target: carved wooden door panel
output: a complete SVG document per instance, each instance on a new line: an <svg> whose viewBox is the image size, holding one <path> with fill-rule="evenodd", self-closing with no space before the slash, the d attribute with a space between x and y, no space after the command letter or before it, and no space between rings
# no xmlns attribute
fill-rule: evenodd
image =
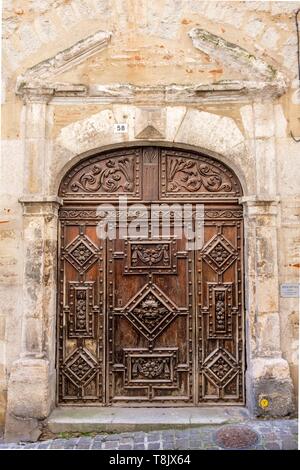
<svg viewBox="0 0 300 470"><path fill-rule="evenodd" d="M197 153L156 147L134 147L93 156L68 172L61 185L60 194L65 200L60 213L60 235L58 325L58 400L60 404L139 406L189 406L205 403L244 403L243 246L243 213L236 200L241 194L240 185L235 175L221 163ZM181 209L187 202L192 215L192 230L196 227L196 204L204 204L204 244L196 250L187 250L186 235L183 230L178 238L178 225L174 221L174 204ZM97 224L116 207L116 238L103 240L97 236ZM169 232L161 238L161 218L155 227L149 223L152 202L165 205L162 210L169 212L170 222ZM124 226L117 197L125 195L128 199L128 219ZM140 236L124 237L124 228L128 231L132 221L141 228ZM107 210L97 211L97 205L110 204ZM142 211L136 204L143 204Z"/></svg>
<svg viewBox="0 0 300 470"><path fill-rule="evenodd" d="M243 266L242 262L243 240L242 208L238 206L216 207L212 209L205 207L205 219L204 244L201 250L196 252L198 323L196 342L199 346L198 350L199 378L199 402L220 402L229 403L243 402L244 390L244 352L243 333L244 329L243 316Z"/></svg>
<svg viewBox="0 0 300 470"><path fill-rule="evenodd" d="M184 238L177 240L171 228L171 237L157 241L151 239L134 241L114 240L109 243L108 254L109 273L108 278L109 293L108 326L109 337L108 352L108 379L109 387L108 402L113 403L156 404L193 403L193 356L192 351L193 333L192 310L192 283L191 254L186 251Z"/></svg>

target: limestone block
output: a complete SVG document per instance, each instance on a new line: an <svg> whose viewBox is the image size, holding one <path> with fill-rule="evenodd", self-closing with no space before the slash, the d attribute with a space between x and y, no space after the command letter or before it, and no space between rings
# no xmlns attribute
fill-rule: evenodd
<svg viewBox="0 0 300 470"><path fill-rule="evenodd" d="M42 42L47 43L48 41L52 41L56 39L58 32L57 34L57 29L53 21L43 16L38 16L35 20L35 27L38 34Z"/></svg>
<svg viewBox="0 0 300 470"><path fill-rule="evenodd" d="M287 139L278 139L276 147L278 171L278 188L282 196L287 195L300 195L300 176L299 153L299 143L295 142L291 138Z"/></svg>
<svg viewBox="0 0 300 470"><path fill-rule="evenodd" d="M136 108L135 119L135 138L147 140L148 139L160 140L165 138L166 118L166 112L165 108L159 107L140 107Z"/></svg>
<svg viewBox="0 0 300 470"><path fill-rule="evenodd" d="M116 104L112 106L112 109L116 124L117 123L127 123L128 127L128 132L127 137L129 141L135 140L134 139L134 132L136 115L134 106L126 105L122 105Z"/></svg>
<svg viewBox="0 0 300 470"><path fill-rule="evenodd" d="M3 41L3 50L7 58L9 64L12 71L16 70L20 65L21 64L24 57L21 51L17 49L13 38Z"/></svg>
<svg viewBox="0 0 300 470"><path fill-rule="evenodd" d="M259 314L257 315L256 328L257 354L264 356L269 356L278 355L280 351L280 327L279 316L277 312L275 313Z"/></svg>
<svg viewBox="0 0 300 470"><path fill-rule="evenodd" d="M258 312L278 312L278 282L276 277L272 278L266 279L261 276L257 279L256 294L256 307ZM263 266L264 274L269 268L270 270L274 267L270 266Z"/></svg>
<svg viewBox="0 0 300 470"><path fill-rule="evenodd" d="M74 154L79 154L92 149L117 142L121 140L125 141L129 138L124 134L114 134L113 130L115 121L115 117L112 111L108 109L106 109L86 119L78 121L61 129L61 131L57 139L57 143L63 148L69 150Z"/></svg>
<svg viewBox="0 0 300 470"><path fill-rule="evenodd" d="M6 414L5 425L5 432L4 436L5 442L11 442L13 443L21 441L24 442L36 442L41 434L41 431L38 420L29 418L27 419L21 418Z"/></svg>
<svg viewBox="0 0 300 470"><path fill-rule="evenodd" d="M263 21L259 18L255 18L247 22L245 28L246 33L253 38L255 38L262 33L263 30L265 26Z"/></svg>
<svg viewBox="0 0 300 470"><path fill-rule="evenodd" d="M279 39L279 34L276 30L275 28L271 27L266 30L261 39L261 41L262 45L269 49L276 49L277 43Z"/></svg>
<svg viewBox="0 0 300 470"><path fill-rule="evenodd" d="M249 139L253 139L254 137L254 118L253 109L251 105L245 105L240 108L240 113L242 118L242 122L246 133Z"/></svg>
<svg viewBox="0 0 300 470"><path fill-rule="evenodd" d="M271 194L276 194L276 162L275 143L274 138L270 139L258 139L255 141L256 157L256 164L257 186L257 193L260 195Z"/></svg>
<svg viewBox="0 0 300 470"><path fill-rule="evenodd" d="M287 135L287 120L284 114L283 108L281 104L277 104L274 106L275 118L275 126L276 130L275 133L277 138L285 138Z"/></svg>
<svg viewBox="0 0 300 470"><path fill-rule="evenodd" d="M7 399L6 384L6 380L4 380L4 373L1 372L1 367L0 369L0 432L4 427L5 421L6 403Z"/></svg>
<svg viewBox="0 0 300 470"><path fill-rule="evenodd" d="M225 154L227 150L233 148L242 142L243 142L244 138L235 123L231 118L223 117L216 114L190 109L189 109L185 116L175 139L176 142L188 142L191 144L196 145L202 148Z"/></svg>
<svg viewBox="0 0 300 470"><path fill-rule="evenodd" d="M79 21L79 17L76 15L78 15L76 11L71 3L67 3L69 4L64 4L57 8L57 9L56 13L61 20L61 22L64 28L67 29L74 25Z"/></svg>
<svg viewBox="0 0 300 470"><path fill-rule="evenodd" d="M23 54L27 56L28 55L33 54L40 48L42 44L38 37L30 26L31 25L24 23L19 29L19 34L21 45L22 43Z"/></svg>
<svg viewBox="0 0 300 470"><path fill-rule="evenodd" d="M274 114L273 103L266 102L262 103L254 103L253 106L254 119L255 129L255 136L257 139L262 138L266 138L274 136L275 129L274 124Z"/></svg>
<svg viewBox="0 0 300 470"><path fill-rule="evenodd" d="M293 1L277 1L275 2L270 2L270 6L272 15L280 15L284 13L290 14L295 12L299 7L297 2ZM259 2L254 2L257 3Z"/></svg>
<svg viewBox="0 0 300 470"><path fill-rule="evenodd" d="M18 360L13 364L9 380L8 393L8 414L17 418L32 419L43 419L48 416L52 405L53 394L52 385L53 379L51 376L49 368L49 361L44 359L28 358L23 358Z"/></svg>
<svg viewBox="0 0 300 470"><path fill-rule="evenodd" d="M288 361L290 365L298 365L299 361L299 298L280 298L281 318L281 346L283 355Z"/></svg>
<svg viewBox="0 0 300 470"><path fill-rule="evenodd" d="M247 391L248 403L251 411L255 416L284 417L294 412L294 390L287 361L280 357L276 358L263 357L259 358L252 358L247 374L247 380L248 384ZM263 399L267 400L267 406L263 408L261 400Z"/></svg>
<svg viewBox="0 0 300 470"><path fill-rule="evenodd" d="M21 346L21 331L22 309L22 303L20 300L20 293L22 290L22 286L19 279L19 282L14 286L10 284L9 288L5 285L0 285L0 309L4 314L6 325L5 339L6 345L6 365L9 370L11 364L19 357Z"/></svg>
<svg viewBox="0 0 300 470"><path fill-rule="evenodd" d="M24 151L24 143L20 140L2 140L1 144L0 161L0 190L2 194L12 195L16 200L23 191L22 183L23 173L23 165L22 163Z"/></svg>
<svg viewBox="0 0 300 470"><path fill-rule="evenodd" d="M173 142L179 129L187 110L186 107L182 106L175 106L173 107L167 107L166 110L166 133L165 131L167 141Z"/></svg>

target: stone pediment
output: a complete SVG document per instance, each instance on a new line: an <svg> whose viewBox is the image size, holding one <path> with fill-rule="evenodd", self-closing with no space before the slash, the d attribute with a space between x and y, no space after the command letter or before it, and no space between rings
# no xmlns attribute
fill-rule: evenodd
<svg viewBox="0 0 300 470"><path fill-rule="evenodd" d="M25 96L35 95L46 95L55 98L70 96L75 97L83 96L89 99L101 102L149 102L186 103L214 99L237 99L244 95L256 96L260 94L264 96L279 96L284 93L287 87L287 77L275 67L272 60L267 60L255 56L243 48L205 30L198 28L193 28L188 34L192 42L194 55L191 60L198 65L198 69L203 68L203 80L198 80L198 76L194 75L192 80L179 82L153 85L132 83L123 79L128 76L124 72L120 81L116 74L114 79L106 80L107 76L99 66L97 71L97 58L102 56L110 41L112 33L104 31L100 31L76 43L67 49L25 71L17 80L17 94ZM219 69L223 71L221 77L205 74L205 67L201 61L202 56L209 57L209 61L214 65L219 63ZM107 62L113 68L116 64L111 65L112 58ZM169 74L166 79L173 76ZM212 70L207 73L217 72Z"/></svg>

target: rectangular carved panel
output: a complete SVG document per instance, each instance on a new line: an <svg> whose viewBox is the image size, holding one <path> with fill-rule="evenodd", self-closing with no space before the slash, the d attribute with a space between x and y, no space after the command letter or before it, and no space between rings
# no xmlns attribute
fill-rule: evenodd
<svg viewBox="0 0 300 470"><path fill-rule="evenodd" d="M94 337L94 333L95 315L99 313L99 307L94 304L94 282L79 283L74 281L68 283L69 293L68 306L63 309L68 319L68 334L69 338L84 337Z"/></svg>
<svg viewBox="0 0 300 470"><path fill-rule="evenodd" d="M236 311L233 306L232 291L232 283L226 283L222 284L214 283L208 283L209 313L209 339L233 339L232 334L232 313Z"/></svg>
<svg viewBox="0 0 300 470"><path fill-rule="evenodd" d="M199 347L199 401L211 403L244 403L244 330L243 307L243 267L241 262L243 246L243 230L242 221L238 218L235 210L225 209L210 210L207 218L206 214L204 234L204 245L197 253L197 271L198 327L197 332ZM214 214L215 220L210 220Z"/></svg>
<svg viewBox="0 0 300 470"><path fill-rule="evenodd" d="M60 227L61 238L60 245L59 271L60 275L59 312L57 325L58 333L57 355L58 359L58 403L63 404L101 404L105 402L104 386L103 339L104 314L103 305L104 298L103 243L96 236L95 224L91 222L83 224L79 221L62 220Z"/></svg>
<svg viewBox="0 0 300 470"><path fill-rule="evenodd" d="M150 271L154 273L167 274L176 274L177 268L177 263L175 249L174 249L176 242L170 240L166 241L152 241L124 242L127 249L126 255L128 264L125 265L124 272L125 274L138 273L147 273Z"/></svg>
<svg viewBox="0 0 300 470"><path fill-rule="evenodd" d="M152 354L148 354L143 351L139 352L135 350L125 350L125 360L127 360L127 367L128 375L125 381L126 384L143 385L150 383L174 384L174 380L176 381L174 374L176 369L177 349L173 350L169 350L162 352L162 350L159 354L154 350Z"/></svg>

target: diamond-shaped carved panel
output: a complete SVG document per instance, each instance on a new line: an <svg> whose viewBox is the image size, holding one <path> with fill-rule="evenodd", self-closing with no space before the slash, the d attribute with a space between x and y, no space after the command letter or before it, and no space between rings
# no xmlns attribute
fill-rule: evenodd
<svg viewBox="0 0 300 470"><path fill-rule="evenodd" d="M79 273L82 274L97 260L97 256L99 252L98 248L94 244L86 235L80 235L74 239L63 251L64 258L71 264L72 264Z"/></svg>
<svg viewBox="0 0 300 470"><path fill-rule="evenodd" d="M126 317L135 327L135 328L149 340L153 339L162 332L178 313L178 308L156 285L149 283L143 287L125 307L122 313L126 316Z"/></svg>
<svg viewBox="0 0 300 470"><path fill-rule="evenodd" d="M237 256L237 252L228 240L222 235L217 235L207 243L203 249L203 258L210 267L219 274L221 274L230 267L232 263L236 260Z"/></svg>
<svg viewBox="0 0 300 470"><path fill-rule="evenodd" d="M97 363L95 360L87 350L83 348L80 348L76 350L68 357L63 366L63 372L75 385L80 386L84 386L93 378L97 371Z"/></svg>
<svg viewBox="0 0 300 470"><path fill-rule="evenodd" d="M238 370L236 361L233 357L229 352L222 348L217 348L207 359L203 367L205 374L218 386L224 386L237 374Z"/></svg>

